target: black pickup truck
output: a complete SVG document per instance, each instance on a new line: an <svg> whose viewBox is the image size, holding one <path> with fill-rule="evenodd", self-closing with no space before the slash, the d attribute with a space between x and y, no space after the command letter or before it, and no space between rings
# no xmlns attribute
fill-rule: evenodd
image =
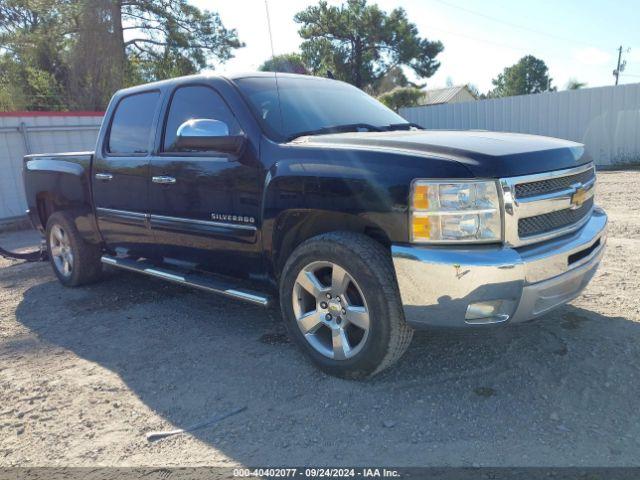
<svg viewBox="0 0 640 480"><path fill-rule="evenodd" d="M594 205L595 168L582 145L553 138L481 131L428 131L410 123L361 91L342 82L306 76L264 73L224 77L208 75L191 76L117 91L106 112L95 152L25 156L24 176L30 219L45 237L54 272L65 286L77 286L98 279L104 263L267 307L277 296L290 336L317 365L330 374L353 378L375 374L394 363L408 347L414 329L436 326L475 328L528 321L576 297L592 278L602 256L606 239L607 214Z"/></svg>

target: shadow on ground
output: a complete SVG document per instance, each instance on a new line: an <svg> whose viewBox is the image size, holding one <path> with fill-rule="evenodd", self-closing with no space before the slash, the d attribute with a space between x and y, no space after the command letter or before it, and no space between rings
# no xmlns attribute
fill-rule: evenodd
<svg viewBox="0 0 640 480"><path fill-rule="evenodd" d="M405 358L393 369L366 382L351 382L328 377L314 369L283 336L277 316L253 307L131 274L119 274L100 284L71 291L51 281L28 288L16 312L17 319L44 341L63 348L116 373L140 400L176 427L184 427L245 405L249 409L214 428L200 430L192 434L244 465L321 464L454 465L487 464L597 465L620 464L637 452L639 434L635 402L640 393L637 368L640 325L620 317L607 317L569 305L532 324L487 330L418 332ZM155 426L140 427L141 438Z"/></svg>

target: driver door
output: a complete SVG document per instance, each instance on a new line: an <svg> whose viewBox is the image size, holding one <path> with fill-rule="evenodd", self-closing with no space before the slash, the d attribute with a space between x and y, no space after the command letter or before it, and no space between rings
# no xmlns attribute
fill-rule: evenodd
<svg viewBox="0 0 640 480"><path fill-rule="evenodd" d="M150 222L159 254L167 260L193 264L197 268L235 276L249 275L261 267L258 246L258 221L260 213L261 171L254 162L246 162L236 156L216 151L189 151L179 146L177 132L182 124L192 119L209 119L225 123L231 136L243 133L241 127L221 96L210 86L198 84L178 85L172 94L165 119L161 145L157 154L151 158L149 191L150 207Z"/></svg>

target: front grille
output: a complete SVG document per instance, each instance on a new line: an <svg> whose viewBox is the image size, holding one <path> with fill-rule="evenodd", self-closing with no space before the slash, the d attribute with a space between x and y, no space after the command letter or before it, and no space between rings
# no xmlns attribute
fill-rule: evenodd
<svg viewBox="0 0 640 480"><path fill-rule="evenodd" d="M523 218L518 221L518 234L520 238L524 238L545 233L565 227L567 227L578 222L588 215L592 208L594 203L593 196L581 206L575 210L567 209L543 214L527 218Z"/></svg>
<svg viewBox="0 0 640 480"><path fill-rule="evenodd" d="M556 192L570 188L573 184L580 183L585 184L595 177L594 169L592 168L583 172L567 176L519 184L515 186L515 190L516 198L524 198Z"/></svg>

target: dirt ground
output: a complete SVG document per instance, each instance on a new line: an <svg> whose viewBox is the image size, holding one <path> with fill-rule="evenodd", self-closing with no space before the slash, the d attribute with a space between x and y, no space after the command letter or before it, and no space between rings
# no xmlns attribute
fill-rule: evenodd
<svg viewBox="0 0 640 480"><path fill-rule="evenodd" d="M608 250L593 282L579 299L540 320L522 326L462 332L419 332L400 365L367 382L353 382L327 377L312 367L282 334L275 313L137 275L122 273L87 288L65 289L55 279L47 263L0 262L0 466L340 465L453 466L603 466L640 464L640 207L640 171L600 172L597 199L611 217ZM147 432L186 427L245 406L246 410L224 420L216 426L154 442L146 440ZM0 245L30 243L24 233L0 236Z"/></svg>

